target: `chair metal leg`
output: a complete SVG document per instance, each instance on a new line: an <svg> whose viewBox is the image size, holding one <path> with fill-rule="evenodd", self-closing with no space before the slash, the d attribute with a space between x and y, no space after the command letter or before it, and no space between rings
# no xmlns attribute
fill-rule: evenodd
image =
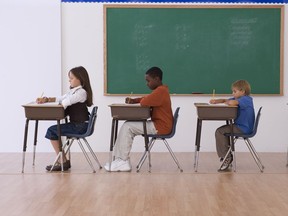
<svg viewBox="0 0 288 216"><path fill-rule="evenodd" d="M253 158L261 172L263 172L263 166L259 157L255 151L253 150L255 150L252 146L252 142L251 144L250 140L246 139L244 140L250 152L253 157Z"/></svg>
<svg viewBox="0 0 288 216"><path fill-rule="evenodd" d="M88 142L84 137L83 139L84 141L91 154L101 170L102 167L96 155L92 149Z"/></svg>
<svg viewBox="0 0 288 216"><path fill-rule="evenodd" d="M147 158L148 154L147 156L147 152L146 150L143 154L136 167L137 168L137 172L139 172L143 164ZM151 150L156 140L155 139L151 139L148 145L149 149L149 151ZM151 164L148 165L151 166Z"/></svg>
<svg viewBox="0 0 288 216"><path fill-rule="evenodd" d="M176 157L174 153L168 143L167 140L164 139L163 141L165 144L169 152L177 166L181 173L182 171L183 173L183 170L180 165L179 162Z"/></svg>
<svg viewBox="0 0 288 216"><path fill-rule="evenodd" d="M232 151L232 148L231 150L233 157L233 163L232 161L233 165L233 171L236 172L236 155L235 151L236 150Z"/></svg>
<svg viewBox="0 0 288 216"><path fill-rule="evenodd" d="M62 146L62 151L58 153L59 154L55 157L57 158L55 159L51 168L50 171L51 172L56 164L59 160L60 157L61 169L62 173L64 171L63 166L63 154L65 154L66 155L68 151L69 153L70 149L70 148L73 142L74 142L74 138L73 140L72 138L71 143L69 143L69 140L66 140L66 141L63 147ZM67 148L65 151L66 146Z"/></svg>
<svg viewBox="0 0 288 216"><path fill-rule="evenodd" d="M220 169L223 165L225 161L229 154L232 154L233 156L233 160L236 161L236 158L234 158L235 156L235 152L236 151L232 152L232 148L230 146L224 158L223 157L223 161L220 166L219 169L220 171ZM234 166L233 170L236 171L236 164L234 161L234 165L232 166Z"/></svg>
<svg viewBox="0 0 288 216"><path fill-rule="evenodd" d="M233 167L233 171L236 172L236 157L235 148L235 144L237 140L237 138L233 136L231 137L230 138L230 146L232 147L230 147L233 158L232 167ZM230 123L231 127L231 131L233 135L233 129L232 122Z"/></svg>
<svg viewBox="0 0 288 216"><path fill-rule="evenodd" d="M260 157L254 147L250 140L251 139L247 139L248 143L249 141L250 146L253 151L253 153L254 153L262 168L263 170L265 168L260 158Z"/></svg>
<svg viewBox="0 0 288 216"><path fill-rule="evenodd" d="M183 172L183 170L180 165L175 155L170 147L168 143L164 138L163 141L164 142L174 161L178 167L181 172Z"/></svg>
<svg viewBox="0 0 288 216"><path fill-rule="evenodd" d="M82 144L79 138L78 140L77 140L80 147L86 159L90 166L93 171L94 174L96 171L89 157Z"/></svg>
<svg viewBox="0 0 288 216"><path fill-rule="evenodd" d="M63 172L64 171L63 166L63 156L64 152L60 151L56 157L56 158L53 163L52 167L51 167L50 171L51 173L53 169L60 157L61 171Z"/></svg>

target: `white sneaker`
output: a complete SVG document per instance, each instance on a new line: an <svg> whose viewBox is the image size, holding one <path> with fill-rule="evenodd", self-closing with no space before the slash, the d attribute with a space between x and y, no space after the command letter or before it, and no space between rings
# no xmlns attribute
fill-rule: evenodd
<svg viewBox="0 0 288 216"><path fill-rule="evenodd" d="M109 163L106 163L104 167L106 170L107 171L116 172L120 171L124 172L127 171L125 172L131 171L131 165L129 161L130 160L126 160L126 161L119 158L115 159L117 160L112 161L111 166L111 171L110 168Z"/></svg>

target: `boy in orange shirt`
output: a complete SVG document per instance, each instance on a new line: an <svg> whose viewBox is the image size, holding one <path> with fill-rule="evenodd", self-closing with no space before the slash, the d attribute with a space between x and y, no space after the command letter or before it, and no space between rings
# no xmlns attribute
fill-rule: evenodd
<svg viewBox="0 0 288 216"><path fill-rule="evenodd" d="M147 121L147 134L168 134L172 131L173 117L171 105L171 101L168 87L162 84L162 79L163 73L160 68L156 67L152 67L147 71L145 76L147 85L152 90L152 93L144 97L140 98L126 98L125 102L133 104L138 103L142 106L148 106L152 107L152 112L151 121ZM126 121L122 126L119 132L114 148L114 152L115 160L111 164L111 170L109 170L109 162L104 166L107 171L131 171L131 165L129 160L129 156L132 146L133 140L136 135L141 135L144 133L143 128L143 123L135 121Z"/></svg>

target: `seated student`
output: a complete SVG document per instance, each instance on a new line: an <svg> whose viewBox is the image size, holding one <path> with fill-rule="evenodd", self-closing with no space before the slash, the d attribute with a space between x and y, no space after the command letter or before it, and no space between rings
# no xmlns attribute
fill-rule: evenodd
<svg viewBox="0 0 288 216"><path fill-rule="evenodd" d="M253 103L253 99L250 95L251 89L250 84L245 80L238 80L232 84L232 90L233 98L227 99L214 99L210 100L211 105L212 104L224 103L228 105L238 106L238 113L233 125L233 132L238 133L243 133L248 134L252 132L254 126L255 116ZM215 133L217 154L220 158L220 162L222 162L229 149L229 138L223 134L231 132L231 125L223 125L217 129ZM233 160L233 156L231 153L226 159L223 164L219 171L223 171L228 169Z"/></svg>
<svg viewBox="0 0 288 216"><path fill-rule="evenodd" d="M60 125L61 129L61 135L65 136L66 133L82 134L87 131L88 122L89 118L89 114L87 106L90 107L93 103L93 95L90 83L89 76L85 68L81 66L71 69L68 74L70 85L70 91L66 94L58 98L53 97L49 97L37 98L36 102L38 103L55 102L59 101L63 106L65 110L65 114L68 115L70 120L69 123L65 123ZM45 137L50 140L53 147L57 156L59 152L59 146L60 144L58 140L57 125L52 125L54 126L49 127ZM70 161L66 159L65 155L63 155L63 168L66 172L71 167ZM53 168L52 171L61 171L61 165L59 161ZM53 165L47 165L46 170L50 171L52 166Z"/></svg>
<svg viewBox="0 0 288 216"><path fill-rule="evenodd" d="M160 68L156 67L152 67L147 71L145 76L148 87L153 90L151 94L141 98L126 98L125 102L133 104L135 103L139 103L143 106L149 106L153 108L151 120L147 122L147 134L166 134L170 133L172 129L173 119L170 96L168 87L162 84L162 72ZM126 121L122 126L117 137L114 148L114 152L115 160L111 164L111 171L131 171L131 165L129 159L129 154L131 150L134 137L137 135L142 135L144 132L143 127L143 123L139 121ZM106 163L105 168L109 172L109 163Z"/></svg>

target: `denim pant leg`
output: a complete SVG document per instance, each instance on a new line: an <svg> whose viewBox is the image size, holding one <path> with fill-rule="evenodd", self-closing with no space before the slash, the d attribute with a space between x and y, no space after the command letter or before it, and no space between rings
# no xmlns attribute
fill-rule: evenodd
<svg viewBox="0 0 288 216"><path fill-rule="evenodd" d="M60 124L61 136L65 136L67 134L83 134L87 131L88 123L63 123L65 124ZM47 139L54 140L58 140L58 134L57 125L54 125L48 128L45 136Z"/></svg>

